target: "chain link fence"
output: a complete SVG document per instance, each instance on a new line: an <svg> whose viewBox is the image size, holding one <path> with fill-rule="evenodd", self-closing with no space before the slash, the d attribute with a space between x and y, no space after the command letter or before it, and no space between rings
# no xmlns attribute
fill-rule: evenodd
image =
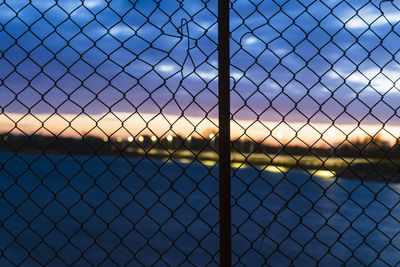
<svg viewBox="0 0 400 267"><path fill-rule="evenodd" d="M216 68L217 58L217 1L10 1L0 3L1 75L1 170L0 266L87 266L165 266L217 264L218 245L218 182L215 167L217 160L215 135L217 104Z"/></svg>
<svg viewBox="0 0 400 267"><path fill-rule="evenodd" d="M399 264L399 184L398 114L399 48L398 1L232 1L231 18L232 46L231 71L233 84L232 95L232 128L236 130L232 159L238 168L234 169L232 178L233 218L232 240L233 264L239 266L279 266L345 265L354 266L365 265L394 266Z"/></svg>
<svg viewBox="0 0 400 267"><path fill-rule="evenodd" d="M3 0L0 6L0 266L213 266L219 264L219 216L218 41L218 0L107 1L103 0L27 1ZM232 179L232 265L251 266L361 265L394 266L399 264L399 170L400 148L399 103L399 4L395 1L373 1L363 2L347 0L303 1L248 1L234 0L230 5Z"/></svg>

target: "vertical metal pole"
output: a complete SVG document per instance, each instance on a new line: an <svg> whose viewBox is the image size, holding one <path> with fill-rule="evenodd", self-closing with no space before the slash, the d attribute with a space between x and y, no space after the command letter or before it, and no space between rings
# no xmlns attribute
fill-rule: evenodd
<svg viewBox="0 0 400 267"><path fill-rule="evenodd" d="M230 137L230 54L229 11L229 0L218 0L218 57L219 79L218 86L219 90L219 189L220 243L220 267L231 267L231 194L230 171L231 166L230 157L231 148Z"/></svg>

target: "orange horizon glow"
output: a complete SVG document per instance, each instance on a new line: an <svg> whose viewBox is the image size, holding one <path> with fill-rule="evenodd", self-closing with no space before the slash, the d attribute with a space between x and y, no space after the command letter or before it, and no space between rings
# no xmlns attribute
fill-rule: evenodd
<svg viewBox="0 0 400 267"><path fill-rule="evenodd" d="M132 114L124 112L115 112L104 114L20 114L16 113L0 114L0 133L54 135L68 137L78 137L86 135L102 138L121 138L126 140L144 135L156 136L160 138L165 138L169 135L175 136L179 135L185 138L192 136L208 138L210 132L217 132L218 119L210 118L157 114ZM274 144L309 145L322 146L333 145L348 140L360 140L366 137L379 134L380 138L390 144L394 144L400 135L400 125L386 125L384 129L381 125L366 124L361 126L350 124L311 123L266 121L233 120L231 124L232 139L251 140Z"/></svg>

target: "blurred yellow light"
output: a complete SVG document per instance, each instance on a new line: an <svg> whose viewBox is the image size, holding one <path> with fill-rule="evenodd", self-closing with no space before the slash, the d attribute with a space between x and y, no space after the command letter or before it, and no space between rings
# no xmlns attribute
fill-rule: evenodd
<svg viewBox="0 0 400 267"><path fill-rule="evenodd" d="M280 166L267 166L266 170L270 172L278 173L282 173L287 171L288 169L284 167Z"/></svg>
<svg viewBox="0 0 400 267"><path fill-rule="evenodd" d="M103 141L106 142L108 142L108 137L103 137Z"/></svg>
<svg viewBox="0 0 400 267"><path fill-rule="evenodd" d="M202 160L200 161L203 165L210 166L215 166L217 162L218 161L208 160Z"/></svg>
<svg viewBox="0 0 400 267"><path fill-rule="evenodd" d="M167 139L169 142L173 141L173 136L169 135L168 134Z"/></svg>
<svg viewBox="0 0 400 267"><path fill-rule="evenodd" d="M117 140L117 142L122 142L122 138L120 137L118 137Z"/></svg>
<svg viewBox="0 0 400 267"><path fill-rule="evenodd" d="M234 162L230 165L234 168L243 168L247 166L246 164L239 162Z"/></svg>
<svg viewBox="0 0 400 267"><path fill-rule="evenodd" d="M143 136L139 136L138 139L139 142L143 142L144 141L144 137Z"/></svg>
<svg viewBox="0 0 400 267"><path fill-rule="evenodd" d="M319 170L315 172L315 175L326 178L330 178L335 176L335 172L326 170Z"/></svg>
<svg viewBox="0 0 400 267"><path fill-rule="evenodd" d="M133 142L134 140L135 139L131 136L128 137L128 142Z"/></svg>
<svg viewBox="0 0 400 267"><path fill-rule="evenodd" d="M151 136L151 140L154 142L157 141L157 137L155 136Z"/></svg>
<svg viewBox="0 0 400 267"><path fill-rule="evenodd" d="M178 160L183 163L190 163L194 161L186 158L182 158Z"/></svg>
<svg viewBox="0 0 400 267"><path fill-rule="evenodd" d="M211 133L209 136L210 139L213 139L215 136L215 134Z"/></svg>

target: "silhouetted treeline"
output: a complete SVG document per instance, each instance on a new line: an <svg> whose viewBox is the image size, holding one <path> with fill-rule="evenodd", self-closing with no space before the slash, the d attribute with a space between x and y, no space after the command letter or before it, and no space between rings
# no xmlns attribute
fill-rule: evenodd
<svg viewBox="0 0 400 267"><path fill-rule="evenodd" d="M271 154L290 155L297 155L331 157L353 157L376 158L400 158L400 145L398 141L395 145L390 145L378 136L371 138L367 138L355 140L348 140L339 144L334 144L325 147L307 146L284 145L280 146L264 144L248 141L240 141L238 140L233 143L234 150L246 153L253 153L251 152Z"/></svg>
<svg viewBox="0 0 400 267"><path fill-rule="evenodd" d="M28 135L14 135L0 134L0 151L7 152L63 154L88 154L109 155L121 153L134 153L139 149L145 152L152 149L173 150L218 151L218 136L211 139L205 138L193 137L189 139L178 136L170 137L169 141L166 137L160 139L144 135L129 141L125 139L109 138L103 139L91 136L86 136L79 139L75 138L57 137L38 135L26 136ZM322 156L380 158L400 158L400 146L398 141L395 145L390 145L377 137L373 138L365 138L361 140L349 141L330 147L313 147L286 145L280 146L257 143L257 142L237 140L233 142L233 150L242 153L258 153L288 155L311 155Z"/></svg>
<svg viewBox="0 0 400 267"><path fill-rule="evenodd" d="M129 141L127 139L111 138L99 138L91 136L85 136L81 138L73 138L37 135L28 136L26 135L14 135L0 134L0 151L6 152L21 153L59 154L80 154L84 155L88 154L109 155L122 153L131 154L135 154L139 148L142 153L152 149L171 150L187 150L202 151L215 150L217 146L216 140L207 140L200 138L193 138L186 140L180 137L173 137L171 141L166 138L152 140L150 136L141 136L141 139L136 138L135 140Z"/></svg>
<svg viewBox="0 0 400 267"><path fill-rule="evenodd" d="M102 154L112 154L113 151L111 143L105 143L102 139L93 137L86 137L81 139L61 137L56 137L37 135L28 136L24 135L0 135L0 150L5 152L26 153L56 154L91 154L95 153Z"/></svg>

